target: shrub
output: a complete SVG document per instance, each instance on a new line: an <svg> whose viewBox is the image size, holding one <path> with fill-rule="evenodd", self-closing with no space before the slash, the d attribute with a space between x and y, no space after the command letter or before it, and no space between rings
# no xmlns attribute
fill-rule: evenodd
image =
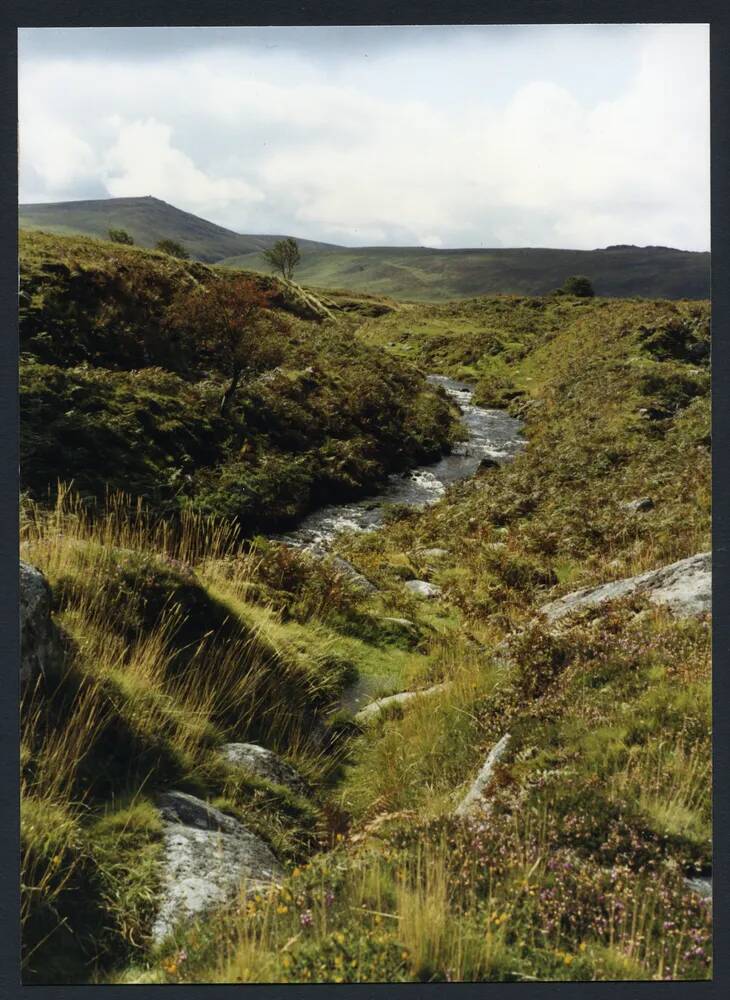
<svg viewBox="0 0 730 1000"><path fill-rule="evenodd" d="M558 291L558 294L572 295L578 297L595 297L595 292L589 277L576 275L568 277Z"/></svg>
<svg viewBox="0 0 730 1000"><path fill-rule="evenodd" d="M189 260L190 254L181 243L172 239L166 238L159 240L156 244L156 249L161 252L183 260Z"/></svg>
<svg viewBox="0 0 730 1000"><path fill-rule="evenodd" d="M116 229L112 228L108 230L109 240L112 242L125 245L134 245L134 240L130 234L124 229Z"/></svg>

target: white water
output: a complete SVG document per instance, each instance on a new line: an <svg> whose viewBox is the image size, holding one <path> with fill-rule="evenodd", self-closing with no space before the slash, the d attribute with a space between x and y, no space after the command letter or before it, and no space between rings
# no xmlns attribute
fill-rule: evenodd
<svg viewBox="0 0 730 1000"><path fill-rule="evenodd" d="M465 441L457 443L451 453L432 464L390 476L385 486L375 495L349 503L329 505L319 508L303 518L299 525L283 535L277 536L279 540L301 548L325 549L338 533L345 531L372 531L381 526L386 505L399 504L421 508L439 500L448 485L473 476L483 458L489 458L501 463L514 456L523 443L520 434L521 422L503 411L478 407L472 404L473 393L467 385L444 376L432 375L427 378L434 385L440 385L459 407L468 436Z"/></svg>

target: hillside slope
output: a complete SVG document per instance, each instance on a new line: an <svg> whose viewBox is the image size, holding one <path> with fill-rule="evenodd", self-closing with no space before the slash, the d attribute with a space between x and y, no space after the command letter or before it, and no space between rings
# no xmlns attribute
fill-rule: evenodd
<svg viewBox="0 0 730 1000"><path fill-rule="evenodd" d="M297 279L313 287L328 288L343 287L417 301L439 301L491 294L542 295L560 287L568 276L581 274L591 278L597 295L614 297L675 298L707 298L710 294L710 255L660 247L620 247L589 251L553 249L497 249L439 250L424 248L374 248L322 250L307 249L297 270ZM259 253L222 260L221 265L267 271L268 266Z"/></svg>
<svg viewBox="0 0 730 1000"><path fill-rule="evenodd" d="M451 407L433 392L422 374L357 341L352 332L359 306L372 313L373 301L342 300L348 311L331 320L302 289L270 278L254 278L271 295L271 310L281 329L268 335L266 369L240 385L230 414L221 413L220 400L230 379L216 350L205 344L206 330L184 330L169 308L187 288L240 281L234 274L144 250L79 238L24 233L21 245L20 335L21 354L21 483L36 497L48 496L59 480L70 482L84 495L100 499L109 490L123 490L170 514L189 508L235 519L248 530L284 523L325 498L363 493L396 469L437 457L448 446L455 428Z"/></svg>
<svg viewBox="0 0 730 1000"><path fill-rule="evenodd" d="M372 583L357 587L335 559L316 559L265 538L241 541L234 522L182 509L177 532L167 517L111 499L95 508L61 491L55 506L24 498L21 557L41 569L52 586L54 618L65 634L65 653L26 695L23 710L23 929L26 982L211 983L696 980L712 978L712 906L686 879L712 874L710 614L703 610L675 614L638 593L549 622L539 610L568 591L660 567L710 547L709 303L497 296L447 304L397 306L340 294L334 322L296 317L302 302L293 288L276 308L293 319L283 373L257 402L244 398L235 429L251 435L260 455L277 455L269 490L255 493L257 507L269 504L303 454L315 471L339 427L355 470L370 447L419 449L419 435L450 430L446 400L425 393L419 372L427 369L470 380L482 406L504 406L524 420L526 447L509 465L485 468L425 510L395 508L379 532L344 534L334 549ZM184 349L160 334L156 310L180 280L214 281L217 270L140 251L36 235L25 240L22 315L25 379L24 421L35 439L57 425L47 462L65 463L98 424L105 431L76 465L81 475L107 453L117 419L125 420L105 475L149 462L149 482L167 468L156 448L186 445L192 434L165 410L158 367L136 361L141 346L152 353L173 400L190 392L185 418L207 420L205 379ZM281 885L179 923L161 944L151 934L166 861L159 795L173 789L196 796L261 838L286 873ZM231 741L252 741L280 755L306 779L303 793L229 764L222 750ZM351 685L377 674L391 691L431 690L364 723L341 709ZM494 746L508 746L485 788L480 813L465 819L455 812ZM405 584L415 578L434 584L436 597L420 600ZM210 456L190 451L190 475Z"/></svg>
<svg viewBox="0 0 730 1000"><path fill-rule="evenodd" d="M90 200L55 203L23 204L19 205L19 224L21 228L37 229L64 235L76 234L93 236L107 240L109 228L125 229L141 247L154 247L161 238L169 238L180 242L194 258L207 262L214 262L228 256L244 254L268 248L282 236L274 235L241 235L153 197ZM300 239L300 246L313 250L327 248L327 244Z"/></svg>
<svg viewBox="0 0 730 1000"><path fill-rule="evenodd" d="M598 295L615 297L674 298L707 298L710 294L710 254L684 251L670 248L621 246L589 251L538 248L438 250L420 247L374 247L348 248L297 238L303 257L296 273L298 281L320 288L341 288L417 301L440 301L490 294L544 295L560 286L569 275L584 274L592 280ZM153 247L161 237L180 241L195 259L270 274L271 268L259 253L283 237L275 235L240 235L152 197L142 197L27 205L19 206L19 225L23 228L107 238L110 227L126 229L140 246Z"/></svg>

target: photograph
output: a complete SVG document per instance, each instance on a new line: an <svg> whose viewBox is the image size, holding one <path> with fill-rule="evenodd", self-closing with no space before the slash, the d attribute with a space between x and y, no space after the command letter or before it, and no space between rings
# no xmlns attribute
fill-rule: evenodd
<svg viewBox="0 0 730 1000"><path fill-rule="evenodd" d="M574 983L713 980L713 887L710 35L709 23L597 23L20 27L17 33L20 707L20 970L23 985Z"/></svg>

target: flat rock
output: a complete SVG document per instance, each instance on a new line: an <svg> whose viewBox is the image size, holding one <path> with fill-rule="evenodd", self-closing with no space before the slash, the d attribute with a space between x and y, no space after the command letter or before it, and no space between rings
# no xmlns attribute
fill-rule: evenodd
<svg viewBox="0 0 730 1000"><path fill-rule="evenodd" d="M397 625L406 628L418 629L418 627L412 620L404 618L387 616L381 616L380 621Z"/></svg>
<svg viewBox="0 0 730 1000"><path fill-rule="evenodd" d="M654 509L655 505L653 499L650 497L642 497L634 500L625 502L621 504L621 507L629 512L637 513L644 512Z"/></svg>
<svg viewBox="0 0 730 1000"><path fill-rule="evenodd" d="M20 678L22 688L34 681L38 675L51 673L61 664L63 657L63 645L61 635L51 616L52 596L50 587L44 575L35 567L20 560L19 577L21 640Z"/></svg>
<svg viewBox="0 0 730 1000"><path fill-rule="evenodd" d="M539 611L550 621L555 621L576 610L596 606L603 602L635 594L644 594L654 603L667 606L678 616L690 616L711 611L711 552L698 554L646 573L597 586L578 590L543 606Z"/></svg>
<svg viewBox="0 0 730 1000"><path fill-rule="evenodd" d="M158 804L163 821L164 856L161 899L152 930L154 943L160 943L180 921L197 917L212 907L233 900L240 893L250 893L280 882L284 874L283 869L266 843L236 820L192 795L174 791L159 796Z"/></svg>
<svg viewBox="0 0 730 1000"><path fill-rule="evenodd" d="M403 692L375 700L356 713L354 717L356 722L363 723L371 721L383 711L395 705L403 706L416 699L430 696L446 689L448 685L445 682L425 689Z"/></svg>
<svg viewBox="0 0 730 1000"><path fill-rule="evenodd" d="M459 817L467 817L483 809L485 805L483 794L492 778L496 764L500 761L508 749L511 739L510 734L506 733L498 742L489 753L479 773L455 811L455 815Z"/></svg>
<svg viewBox="0 0 730 1000"><path fill-rule="evenodd" d="M446 557L449 553L447 549L435 547L436 548L429 548L418 551L419 556L429 559L440 559Z"/></svg>
<svg viewBox="0 0 730 1000"><path fill-rule="evenodd" d="M285 786L300 795L307 795L307 785L297 771L274 752L258 745L249 743L227 743L220 748L221 754L229 763L239 766L252 773L273 783Z"/></svg>
<svg viewBox="0 0 730 1000"><path fill-rule="evenodd" d="M407 589L417 597L426 599L439 597L442 593L442 588L425 580L407 580L404 585Z"/></svg>
<svg viewBox="0 0 730 1000"><path fill-rule="evenodd" d="M332 563L339 573L346 577L355 588L365 593L371 594L378 591L377 587L354 567L351 563L339 556L335 556L332 560Z"/></svg>
<svg viewBox="0 0 730 1000"><path fill-rule="evenodd" d="M387 626L392 628L412 635L416 635L420 634L420 628L416 623L409 619L397 617L384 616L380 616L378 620Z"/></svg>

